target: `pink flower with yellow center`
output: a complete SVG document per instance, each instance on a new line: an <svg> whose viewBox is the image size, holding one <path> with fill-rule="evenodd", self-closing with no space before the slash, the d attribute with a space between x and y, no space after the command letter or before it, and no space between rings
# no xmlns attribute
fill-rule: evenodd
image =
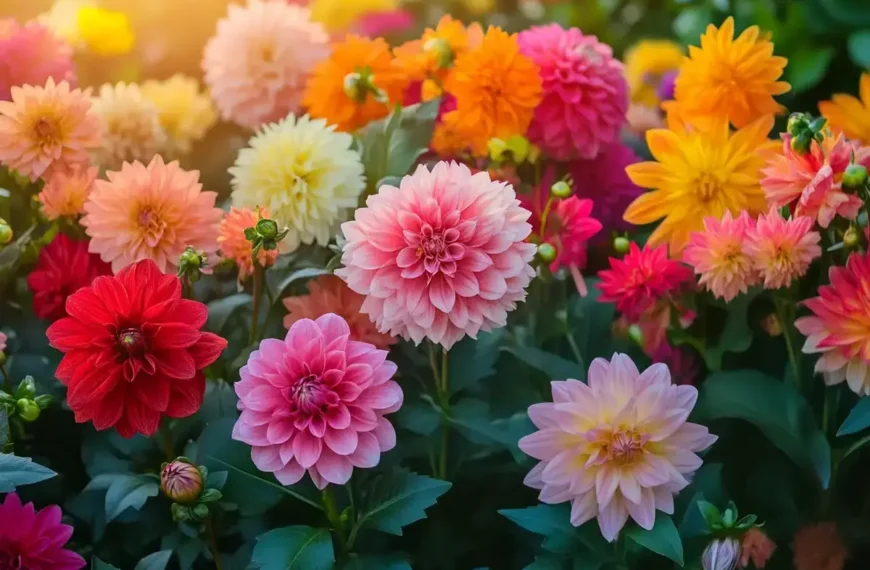
<svg viewBox="0 0 870 570"><path fill-rule="evenodd" d="M759 216L754 226L748 229L745 250L751 258L755 269L762 276L765 288L774 289L788 286L795 279L805 274L813 260L821 255L820 234L812 229L815 221L808 217L802 216L785 220L776 209L772 209L768 214Z"/></svg>
<svg viewBox="0 0 870 570"><path fill-rule="evenodd" d="M37 197L42 206L43 213L50 221L63 217L76 217L84 212L84 207L99 170L95 167L77 166L66 171L59 171L52 174L47 180L43 189Z"/></svg>
<svg viewBox="0 0 870 570"><path fill-rule="evenodd" d="M539 499L551 505L571 501L570 523L577 527L596 517L604 539L613 542L630 516L641 528L652 529L658 510L671 515L674 511L673 496L687 486L692 474L703 464L698 454L718 439L703 426L686 422L699 394L693 386L672 384L668 366L654 363L641 374L628 355L614 354L610 362L599 357L593 361L588 371L588 384L573 379L552 382L553 402L534 404L529 409L530 418L539 430L519 440L520 450L540 461L525 478L526 485L541 490Z"/></svg>
<svg viewBox="0 0 870 570"><path fill-rule="evenodd" d="M251 209L231 207L222 219L217 240L221 253L224 258L232 259L237 265L239 273L238 280L242 282L253 273L252 243L244 236L245 229L255 227L259 219L257 212ZM269 267L274 264L278 256L278 250L266 250L262 248L258 251L257 260L261 267ZM261 206L260 211L263 218L270 218L270 211L266 208Z"/></svg>
<svg viewBox="0 0 870 570"><path fill-rule="evenodd" d="M744 210L736 219L727 211L720 221L713 217L704 218L704 232L695 232L691 235L689 244L683 255L684 261L693 267L696 273L702 275L698 283L703 285L717 297L730 301L739 294L745 292L759 280L747 249L747 235L754 223Z"/></svg>
<svg viewBox="0 0 870 570"><path fill-rule="evenodd" d="M58 82L64 81L75 82L72 46L58 37L47 27L41 23L31 22L22 25L12 18L0 19L0 100L9 100L12 88L16 86L31 85L43 85L49 77Z"/></svg>

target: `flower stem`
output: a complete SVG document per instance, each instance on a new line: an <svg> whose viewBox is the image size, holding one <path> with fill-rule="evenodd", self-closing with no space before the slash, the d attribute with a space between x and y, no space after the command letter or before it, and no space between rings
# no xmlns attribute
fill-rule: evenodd
<svg viewBox="0 0 870 570"><path fill-rule="evenodd" d="M546 234L546 230L548 221L549 214L552 207L555 198L551 195L549 195L543 211L541 216L539 236L542 242Z"/></svg>
<svg viewBox="0 0 870 570"><path fill-rule="evenodd" d="M447 468L449 433L450 429L449 422L449 374L448 351L442 348L442 354L440 370L440 379L436 375L439 399L443 414L440 452L438 466L437 479L447 480Z"/></svg>
<svg viewBox="0 0 870 570"><path fill-rule="evenodd" d="M782 328L790 363L792 369L795 386L799 392L802 392L801 376L800 371L798 355L796 351L795 339L793 337L794 326L791 317L791 311L788 309L789 301L777 299L774 302L776 313Z"/></svg>
<svg viewBox="0 0 870 570"><path fill-rule="evenodd" d="M259 313L263 286L263 269L256 259L253 262L254 267L253 276L253 302L250 332L249 345L253 345L258 339L257 333Z"/></svg>
<svg viewBox="0 0 870 570"><path fill-rule="evenodd" d="M4 384L4 389L8 394L12 395L13 391L11 380L8 374L4 364L0 364L0 372L2 372Z"/></svg>
<svg viewBox="0 0 870 570"><path fill-rule="evenodd" d="M185 276L181 279L182 287L182 297L186 299L194 299L193 290L193 286L189 278Z"/></svg>
<svg viewBox="0 0 870 570"><path fill-rule="evenodd" d="M218 546L217 539L211 515L209 515L205 522L206 529L210 551L211 551L215 565L216 570L223 570L223 567L220 552Z"/></svg>
<svg viewBox="0 0 870 570"><path fill-rule="evenodd" d="M164 453L165 461L170 462L175 459L174 449L172 437L168 424L165 421L160 424L159 431L162 445Z"/></svg>
<svg viewBox="0 0 870 570"><path fill-rule="evenodd" d="M346 539L340 515L337 509L331 485L327 485L322 492L322 500L328 520L333 528L338 539L340 550L345 553L348 551L348 540Z"/></svg>

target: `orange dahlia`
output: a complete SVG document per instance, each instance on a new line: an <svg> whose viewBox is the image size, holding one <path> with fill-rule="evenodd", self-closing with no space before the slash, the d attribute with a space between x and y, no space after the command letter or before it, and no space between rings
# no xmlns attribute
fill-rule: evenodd
<svg viewBox="0 0 870 570"><path fill-rule="evenodd" d="M253 274L254 270L252 251L252 243L245 237L245 230L256 226L260 218L257 212L251 209L231 207L222 219L217 240L222 256L235 262L238 268L238 279L240 283ZM261 267L269 267L274 264L278 256L278 250L268 250L261 248L258 253L257 260ZM260 213L263 218L272 218L268 208L260 207Z"/></svg>
<svg viewBox="0 0 870 570"><path fill-rule="evenodd" d="M866 72L861 75L859 90L860 99L848 94L834 94L830 101L819 102L819 109L821 113L827 120L829 126L838 131L842 131L849 138L858 140L864 145L870 145L870 72Z"/></svg>
<svg viewBox="0 0 870 570"><path fill-rule="evenodd" d="M84 213L84 207L98 173L98 168L85 165L77 165L72 168L55 172L47 179L44 187L37 197L42 207L43 214L51 221L65 216L74 217Z"/></svg>

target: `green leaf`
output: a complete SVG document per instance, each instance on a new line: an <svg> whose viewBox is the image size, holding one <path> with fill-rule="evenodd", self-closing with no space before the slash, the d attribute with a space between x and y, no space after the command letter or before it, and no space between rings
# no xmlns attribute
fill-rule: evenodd
<svg viewBox="0 0 870 570"><path fill-rule="evenodd" d="M357 526L374 529L390 534L401 536L403 527L426 517L425 510L435 504L438 498L451 487L451 483L416 474L402 468L395 468L392 472L378 474L366 479L364 484L359 487L360 497L358 504L358 513Z"/></svg>
<svg viewBox="0 0 870 570"><path fill-rule="evenodd" d="M786 71L786 81L791 83L793 93L799 93L812 88L819 84L824 77L835 51L834 47L799 47L789 58L789 62Z"/></svg>
<svg viewBox="0 0 870 570"><path fill-rule="evenodd" d="M412 566L402 557L390 555L384 556L362 556L354 553L349 556L347 561L339 568L342 570L412 570Z"/></svg>
<svg viewBox="0 0 870 570"><path fill-rule="evenodd" d="M495 366L499 356L499 346L503 336L503 328L490 333L480 333L477 339L467 337L458 343L450 350L448 363L449 369L449 385L452 394L464 389L473 389L484 379L495 374Z"/></svg>
<svg viewBox="0 0 870 570"><path fill-rule="evenodd" d="M395 423L401 427L416 434L426 436L430 435L435 432L442 423L443 415L429 395L423 395L420 402L406 402L395 415L390 417L395 419Z"/></svg>
<svg viewBox="0 0 870 570"><path fill-rule="evenodd" d="M159 492L159 484L152 478L141 475L115 474L106 492L105 503L106 521L110 522L129 508L139 510L144 505L148 498L156 496Z"/></svg>
<svg viewBox="0 0 870 570"><path fill-rule="evenodd" d="M630 525L625 532L628 537L641 546L672 560L680 566L684 566L683 546L678 532L670 516L657 510L655 523L652 529L648 531L641 528L635 524Z"/></svg>
<svg viewBox="0 0 870 570"><path fill-rule="evenodd" d="M9 435L8 414L6 410L5 406L0 406L0 451L2 451L9 442Z"/></svg>
<svg viewBox="0 0 870 570"><path fill-rule="evenodd" d="M538 555L532 563L525 567L523 570L564 570L565 567L564 560L560 558L548 555Z"/></svg>
<svg viewBox="0 0 870 570"><path fill-rule="evenodd" d="M714 20L714 17L711 8L704 6L696 6L683 9L674 20L672 26L675 33L685 44L694 45L698 45L700 36L704 31L708 23Z"/></svg>
<svg viewBox="0 0 870 570"><path fill-rule="evenodd" d="M216 334L221 334L232 314L239 309L252 304L252 296L246 293L239 293L224 298L213 301L207 304L208 312L208 320L206 326L207 330Z"/></svg>
<svg viewBox="0 0 870 570"><path fill-rule="evenodd" d="M760 289L753 289L739 296L727 304L726 308L728 312L723 329L720 334L716 345L707 347L703 356L708 367L712 370L720 370L722 366L722 360L726 352L741 353L747 350L751 346L753 337L752 330L748 324L748 311L751 303L759 293Z"/></svg>
<svg viewBox="0 0 870 570"><path fill-rule="evenodd" d="M542 547L551 552L563 554L582 552L603 559L607 557L610 549L598 530L598 526L594 522L585 524L579 528L573 526L570 522L570 506L566 504L554 505L539 504L535 506L522 509L503 509L498 512L522 528L534 533L545 537Z"/></svg>
<svg viewBox="0 0 870 570"><path fill-rule="evenodd" d="M11 454L2 453L0 456L0 493L9 493L15 491L16 487L40 482L55 476L55 472L34 462L28 457L21 457Z"/></svg>
<svg viewBox="0 0 870 570"><path fill-rule="evenodd" d="M329 531L321 528L317 529L306 526L290 526L272 530L257 537L251 562L257 568L261 570L332 570L335 562L332 540Z"/></svg>
<svg viewBox="0 0 870 570"><path fill-rule="evenodd" d="M494 420L490 418L489 407L486 402L467 397L451 408L449 419L451 424L464 436L473 443L484 445L493 445L506 449L511 452L516 461L521 461L527 456L518 449L518 442L520 438L534 431L534 427L526 413L519 414L515 417L508 420Z"/></svg>
<svg viewBox="0 0 870 570"><path fill-rule="evenodd" d="M118 568L101 560L97 557L93 557L91 564L91 570L119 570Z"/></svg>
<svg viewBox="0 0 870 570"><path fill-rule="evenodd" d="M293 283L302 280L306 280L333 273L329 270L318 267L306 267L295 270L280 281L277 288L276 304L281 304L280 299L285 296L287 291Z"/></svg>
<svg viewBox="0 0 870 570"><path fill-rule="evenodd" d="M572 379L585 380L586 374L584 369L580 364L565 359L559 356L534 347L529 347L511 347L504 349L516 357L530 366L545 373L552 380L559 380Z"/></svg>
<svg viewBox="0 0 870 570"><path fill-rule="evenodd" d="M865 69L870 69L870 29L851 33L848 38L848 51L851 59L856 65Z"/></svg>
<svg viewBox="0 0 870 570"><path fill-rule="evenodd" d="M135 566L134 570L164 570L168 564L173 552L170 550L163 550L149 555L141 559Z"/></svg>
<svg viewBox="0 0 870 570"><path fill-rule="evenodd" d="M852 409L837 432L837 436L843 436L856 433L870 426L870 397L862 397Z"/></svg>

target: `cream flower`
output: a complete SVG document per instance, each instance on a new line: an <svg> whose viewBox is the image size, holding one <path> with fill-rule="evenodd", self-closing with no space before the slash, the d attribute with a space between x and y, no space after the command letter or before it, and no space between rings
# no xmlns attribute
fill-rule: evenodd
<svg viewBox="0 0 870 570"><path fill-rule="evenodd" d="M101 167L108 169L119 169L123 163L137 160L148 163L166 144L166 133L161 126L157 107L144 97L138 85L120 82L114 85L106 84L101 87L98 96L93 98L93 111L100 119L102 127L102 145L94 153L93 161Z"/></svg>

